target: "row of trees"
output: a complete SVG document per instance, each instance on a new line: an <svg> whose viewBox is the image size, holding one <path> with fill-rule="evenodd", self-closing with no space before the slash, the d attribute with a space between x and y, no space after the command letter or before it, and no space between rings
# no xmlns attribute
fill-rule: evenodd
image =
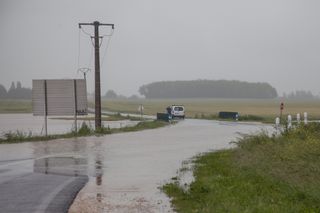
<svg viewBox="0 0 320 213"><path fill-rule="evenodd" d="M7 91L6 88L2 85L0 83L0 98L3 99L7 98L8 99L31 99L32 97L32 91L30 88L26 88L22 87L21 81L20 83L19 80L16 84L16 86L14 82L12 82L10 87Z"/></svg>
<svg viewBox="0 0 320 213"><path fill-rule="evenodd" d="M140 94L148 98L276 98L278 95L276 89L267 83L253 83L237 81L217 80L195 80L191 81L170 81L156 82L141 86L139 89Z"/></svg>
<svg viewBox="0 0 320 213"><path fill-rule="evenodd" d="M277 90L267 83L252 83L237 81L232 81L220 80L216 81L212 80L195 80L193 81L170 81L156 82L141 86L139 90L140 94L148 98L277 98ZM16 84L12 82L10 87L7 91L4 86L0 84L0 99L32 99L32 89L23 87L19 80ZM293 99L315 99L319 97L312 94L310 91L298 90L299 91L292 92L288 94L284 93L282 98ZM108 90L102 98L113 99L140 99L136 94L129 97L117 94L114 90Z"/></svg>
<svg viewBox="0 0 320 213"><path fill-rule="evenodd" d="M113 90L108 90L103 98L110 99L130 99L135 100L140 98L136 95L133 95L129 97L123 95L119 95Z"/></svg>
<svg viewBox="0 0 320 213"><path fill-rule="evenodd" d="M283 96L283 98L290 99L304 100L317 99L319 98L319 96L313 95L311 91L298 90L294 92L290 92L289 94L284 93Z"/></svg>

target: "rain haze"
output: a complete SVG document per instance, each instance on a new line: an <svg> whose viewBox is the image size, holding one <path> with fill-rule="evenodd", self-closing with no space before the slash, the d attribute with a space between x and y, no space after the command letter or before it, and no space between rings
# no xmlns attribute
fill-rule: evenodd
<svg viewBox="0 0 320 213"><path fill-rule="evenodd" d="M320 212L320 83L320 12L320 0L95 0L0 0L0 212L58 212L123 213L224 212L303 212ZM100 78L95 79L95 67L98 49L100 53ZM86 80L82 79L84 70L89 70Z"/></svg>
<svg viewBox="0 0 320 213"><path fill-rule="evenodd" d="M134 0L82 1L1 0L0 5L0 69L1 77L0 83L8 88L11 82L20 80L23 86L31 87L32 79L69 78L81 78L83 74L76 72L79 67L88 67L94 69L93 47L89 36L85 33L93 34L93 26L83 27L83 31L79 30L78 23L96 21L115 24L115 29L110 41L108 36L102 40L100 52L101 64L102 94L111 89L123 95L138 94L139 86L156 81L169 80L223 79L256 82L267 82L276 88L279 94L300 89L309 90L318 95L320 91L319 83L320 53L320 33L319 16L320 2L316 0L270 0L266 1L248 0L239 1L235 0L221 1L161 0ZM88 75L88 91L93 92L93 70ZM110 28L100 27L100 34L110 34Z"/></svg>

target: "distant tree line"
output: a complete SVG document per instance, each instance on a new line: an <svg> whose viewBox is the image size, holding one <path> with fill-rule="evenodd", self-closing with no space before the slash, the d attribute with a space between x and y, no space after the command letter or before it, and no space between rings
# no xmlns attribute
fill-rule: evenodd
<svg viewBox="0 0 320 213"><path fill-rule="evenodd" d="M112 99L128 99L135 100L140 98L136 95L132 95L128 97L123 95L119 95L113 90L108 90L104 96L101 98Z"/></svg>
<svg viewBox="0 0 320 213"><path fill-rule="evenodd" d="M283 98L290 99L307 100L314 99L318 99L319 97L320 96L313 95L311 91L297 90L298 91L291 92L288 94L284 93L283 96Z"/></svg>
<svg viewBox="0 0 320 213"><path fill-rule="evenodd" d="M10 87L7 91L6 88L2 85L0 83L0 99L31 99L32 97L32 91L30 88L26 88L22 87L21 82L17 81L16 86L14 82L12 82Z"/></svg>
<svg viewBox="0 0 320 213"><path fill-rule="evenodd" d="M156 82L141 86L139 89L140 94L148 98L252 98L257 99L268 98L266 99L275 98L278 96L276 89L267 83L253 83L237 81L219 80L195 80L191 81L168 81Z"/></svg>

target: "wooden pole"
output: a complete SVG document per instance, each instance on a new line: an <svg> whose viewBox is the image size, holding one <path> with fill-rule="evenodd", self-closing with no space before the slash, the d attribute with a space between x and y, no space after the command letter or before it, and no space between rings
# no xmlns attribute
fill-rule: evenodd
<svg viewBox="0 0 320 213"><path fill-rule="evenodd" d="M101 94L100 67L100 63L99 50L100 46L99 37L99 26L111 26L113 30L114 28L114 24L106 24L100 23L96 21L92 23L79 23L79 27L80 29L82 25L93 25L94 27L94 38L95 58L95 128L96 130L100 128L101 128Z"/></svg>

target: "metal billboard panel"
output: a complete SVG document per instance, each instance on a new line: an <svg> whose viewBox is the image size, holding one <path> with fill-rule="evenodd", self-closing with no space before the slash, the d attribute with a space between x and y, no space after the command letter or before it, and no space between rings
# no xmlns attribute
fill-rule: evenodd
<svg viewBox="0 0 320 213"><path fill-rule="evenodd" d="M86 83L84 79L64 79L60 80L33 80L32 95L33 115L45 115L45 111L47 116L75 115L75 111L77 111L77 115L82 115L87 114L87 96Z"/></svg>

